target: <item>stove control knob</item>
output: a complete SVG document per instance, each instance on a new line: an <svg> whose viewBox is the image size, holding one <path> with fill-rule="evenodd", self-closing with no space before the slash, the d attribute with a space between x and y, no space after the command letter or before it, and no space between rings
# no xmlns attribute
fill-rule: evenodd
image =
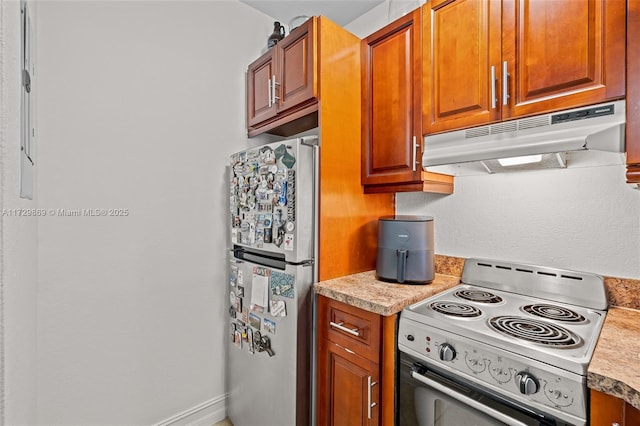
<svg viewBox="0 0 640 426"><path fill-rule="evenodd" d="M413 341L415 340L414 336L410 334L406 336L407 340L412 342Z"/></svg>
<svg viewBox="0 0 640 426"><path fill-rule="evenodd" d="M535 394L539 389L539 383L537 379L532 375L528 372L522 371L516 375L515 379L521 393L527 395Z"/></svg>
<svg viewBox="0 0 640 426"><path fill-rule="evenodd" d="M455 358L456 354L456 352L453 346L447 343L443 343L440 347L439 354L440 360L445 361L451 361Z"/></svg>

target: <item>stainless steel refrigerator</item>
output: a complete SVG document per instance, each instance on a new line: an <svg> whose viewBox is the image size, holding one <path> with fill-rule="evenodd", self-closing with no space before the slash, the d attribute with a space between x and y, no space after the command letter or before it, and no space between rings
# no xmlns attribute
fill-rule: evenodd
<svg viewBox="0 0 640 426"><path fill-rule="evenodd" d="M228 387L227 415L235 426L288 426L310 424L312 352L312 285L317 276L314 260L317 249L316 199L317 195L317 136L293 139L264 145L234 154L230 157L230 224L231 254L227 292L229 298Z"/></svg>

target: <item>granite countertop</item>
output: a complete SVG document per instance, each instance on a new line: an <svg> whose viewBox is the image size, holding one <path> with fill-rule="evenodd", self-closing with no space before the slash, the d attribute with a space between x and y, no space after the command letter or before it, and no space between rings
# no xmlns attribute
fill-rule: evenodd
<svg viewBox="0 0 640 426"><path fill-rule="evenodd" d="M426 285L412 285L391 283L377 280L375 276L374 270L320 282L313 285L316 293L383 316L393 315L401 311L404 307L422 300L455 286L460 283L460 277L436 274L433 282Z"/></svg>
<svg viewBox="0 0 640 426"><path fill-rule="evenodd" d="M623 399L636 408L640 410L640 311L626 308L612 307L608 312L588 369L588 386L593 389Z"/></svg>

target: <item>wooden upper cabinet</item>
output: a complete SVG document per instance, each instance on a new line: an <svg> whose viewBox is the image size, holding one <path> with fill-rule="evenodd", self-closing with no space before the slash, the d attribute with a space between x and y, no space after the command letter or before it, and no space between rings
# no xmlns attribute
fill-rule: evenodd
<svg viewBox="0 0 640 426"><path fill-rule="evenodd" d="M291 34L276 45L278 56L278 76L276 82L277 109L280 112L317 97L315 57L315 43L316 37L314 33L317 27L314 23L314 19L310 19L299 27Z"/></svg>
<svg viewBox="0 0 640 426"><path fill-rule="evenodd" d="M504 0L500 2L488 0L437 0L425 5L423 23L423 76L424 80L423 129L426 134L484 124L497 121L597 103L625 97L625 1L587 0L555 1L525 0Z"/></svg>
<svg viewBox="0 0 640 426"><path fill-rule="evenodd" d="M317 53L317 36L319 21L317 17L312 17L296 29L250 65L247 71L247 128L250 137L267 131L282 136L288 136L317 126L317 114L310 117L317 109L317 70L320 62Z"/></svg>
<svg viewBox="0 0 640 426"><path fill-rule="evenodd" d="M275 50L272 49L249 65L247 75L247 119L249 127L253 126L275 116L277 112L276 108L273 104L273 99L271 93L272 77L275 76Z"/></svg>
<svg viewBox="0 0 640 426"><path fill-rule="evenodd" d="M582 106L625 97L625 36L626 6L624 1L586 0L556 1L522 0L503 1L503 66L507 69L508 99L502 91L503 110L502 119L518 117L542 112ZM500 77L504 83L505 76L501 73Z"/></svg>
<svg viewBox="0 0 640 426"><path fill-rule="evenodd" d="M422 138L420 93L421 89L420 59L421 55L420 20L420 9L397 20L364 39L362 43L362 180L363 185L415 182L421 183L421 152L419 148Z"/></svg>
<svg viewBox="0 0 640 426"><path fill-rule="evenodd" d="M423 80L423 119L422 126L425 134L482 124L500 119L500 112L493 104L496 100L495 87L491 76L497 76L501 55L501 11L500 2L489 0L435 0L423 5L423 56L422 60Z"/></svg>

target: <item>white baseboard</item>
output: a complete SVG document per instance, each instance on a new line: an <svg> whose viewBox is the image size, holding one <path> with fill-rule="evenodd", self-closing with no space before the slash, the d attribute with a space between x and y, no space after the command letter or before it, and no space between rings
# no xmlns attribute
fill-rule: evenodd
<svg viewBox="0 0 640 426"><path fill-rule="evenodd" d="M226 416L226 406L227 394L222 395L212 399L196 406L154 425L155 426L211 426L218 422L223 420Z"/></svg>

